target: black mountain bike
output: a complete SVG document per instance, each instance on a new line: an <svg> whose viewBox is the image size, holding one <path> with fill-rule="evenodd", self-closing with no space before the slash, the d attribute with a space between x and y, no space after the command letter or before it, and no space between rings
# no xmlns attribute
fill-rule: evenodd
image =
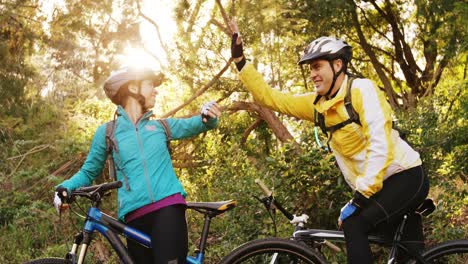
<svg viewBox="0 0 468 264"><path fill-rule="evenodd" d="M282 207L280 203L274 198L273 194L258 178L256 182L267 196L259 199L269 211L276 207L295 226L295 230L290 238L271 238L259 239L248 242L234 250L221 261L222 264L259 263L313 263L317 264L328 263L321 250L324 245L336 251L342 250L331 242L344 242L344 235L342 231L325 230L315 229L305 229L304 225L309 217L304 214L300 216L293 215ZM441 243L425 251L421 254L410 251L401 240L408 215L413 212L408 212L403 218L392 240L386 239L380 236L369 236L369 243L391 248L386 264L395 264L397 253L405 254L412 259L406 263L414 264L468 264L468 240L454 240ZM426 216L433 212L436 209L431 199L427 199L416 211L416 213ZM269 212L272 217L273 213Z"/></svg>
<svg viewBox="0 0 468 264"><path fill-rule="evenodd" d="M129 264L134 262L129 255L127 249L119 237L121 235L136 241L145 246L151 248L151 241L150 236L130 227L110 216L101 212L99 208L102 199L110 191L121 187L122 183L119 181L92 186L79 188L71 193L69 204L73 203L77 197L84 197L92 201L92 205L88 210L82 231L75 235L73 245L71 249L64 258L51 258L39 259L28 262L30 264L83 264L88 249L92 241L93 234L97 232L102 234L108 241L114 250L119 256L121 263ZM213 218L235 207L236 201L231 200L219 202L187 202L188 208L194 210L203 214L205 219L199 244L194 256L188 256L186 263L195 264L202 264L205 256L205 252L210 223Z"/></svg>

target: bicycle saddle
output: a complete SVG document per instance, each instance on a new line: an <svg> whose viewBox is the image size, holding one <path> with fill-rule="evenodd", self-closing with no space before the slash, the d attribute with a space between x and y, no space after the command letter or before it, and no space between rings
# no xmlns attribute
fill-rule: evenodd
<svg viewBox="0 0 468 264"><path fill-rule="evenodd" d="M415 211L416 213L421 215L423 216L427 216L430 214L435 210L435 206L432 199L426 199Z"/></svg>
<svg viewBox="0 0 468 264"><path fill-rule="evenodd" d="M208 212L213 213L217 215L221 214L229 210L234 208L237 204L237 200L227 200L229 201L208 202L187 202L187 207L199 211L204 211Z"/></svg>

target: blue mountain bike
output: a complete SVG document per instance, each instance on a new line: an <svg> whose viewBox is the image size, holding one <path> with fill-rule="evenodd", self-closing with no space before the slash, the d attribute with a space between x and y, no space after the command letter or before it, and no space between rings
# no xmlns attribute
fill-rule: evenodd
<svg viewBox="0 0 468 264"><path fill-rule="evenodd" d="M121 263L129 264L134 263L130 256L126 247L119 236L124 236L133 240L141 244L146 247L151 248L151 240L148 235L128 226L114 218L100 211L99 208L102 198L110 191L121 187L122 183L119 181L92 186L80 188L72 192L68 203L73 203L76 197L84 197L92 201L92 204L88 210L82 231L75 235L73 244L71 249L64 258L47 258L34 260L26 263L33 264L80 264L84 263L87 251L92 241L93 234L96 232L101 233L108 241L114 250L119 256ZM213 218L235 207L236 201L230 200L219 202L188 202L188 208L194 210L203 214L205 219L199 244L194 256L187 256L187 263L192 264L199 264L203 263L210 224Z"/></svg>

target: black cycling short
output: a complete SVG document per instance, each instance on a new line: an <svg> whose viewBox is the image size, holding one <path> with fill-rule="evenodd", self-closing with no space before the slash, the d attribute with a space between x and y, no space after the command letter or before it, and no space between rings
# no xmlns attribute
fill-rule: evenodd
<svg viewBox="0 0 468 264"><path fill-rule="evenodd" d="M131 256L135 263L152 264L178 264L186 263L186 258L188 250L188 246L187 225L185 215L186 205L180 204L176 204L158 210L145 215L134 220L126 224L151 236L152 246L151 250L130 239L127 239L127 245Z"/></svg>
<svg viewBox="0 0 468 264"><path fill-rule="evenodd" d="M343 227L345 235L347 250L348 263L374 263L367 236L371 232L378 231L386 237L391 240L405 213L413 211L424 201L428 194L429 188L429 182L423 171L422 165L398 173L391 176L384 181L382 189L364 202L358 210L352 215L343 221ZM420 216L416 214L410 214L406 226L402 240L410 249L420 251L424 248L422 226Z"/></svg>

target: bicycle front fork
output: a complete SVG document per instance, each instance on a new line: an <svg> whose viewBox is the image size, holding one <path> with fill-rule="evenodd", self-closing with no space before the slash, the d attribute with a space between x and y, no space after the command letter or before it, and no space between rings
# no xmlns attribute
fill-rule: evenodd
<svg viewBox="0 0 468 264"><path fill-rule="evenodd" d="M80 232L75 235L73 244L71 250L66 255L66 259L71 261L72 264L82 264L84 261L86 254L87 250L87 246L90 244L92 237L91 239L91 234L86 232ZM79 245L81 245L80 256L79 254L78 260L76 256Z"/></svg>

